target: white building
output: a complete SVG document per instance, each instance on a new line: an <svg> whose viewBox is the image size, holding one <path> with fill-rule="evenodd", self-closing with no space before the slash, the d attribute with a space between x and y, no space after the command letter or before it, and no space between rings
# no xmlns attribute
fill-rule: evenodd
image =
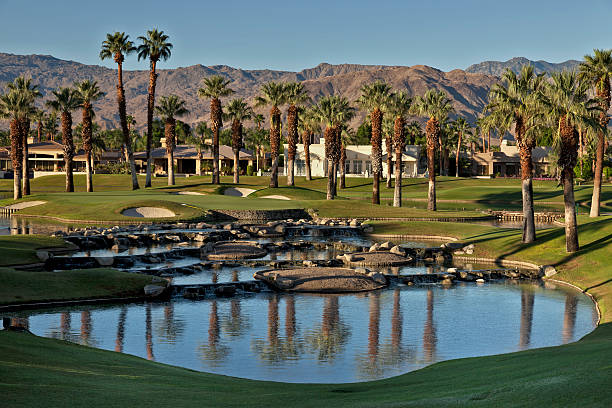
<svg viewBox="0 0 612 408"><path fill-rule="evenodd" d="M346 148L346 155L345 172L347 177L370 177L372 172L371 161L371 145L348 145ZM325 152L324 139L321 139L321 143L311 144L309 149L310 153L311 173L312 177L323 177L327 175L327 161L325 157ZM418 169L420 147L415 145L409 145L405 147L402 159L403 163L403 177L419 177ZM298 144L297 148L295 164L295 176L301 176L305 175L305 167L304 144ZM383 156L383 170L382 175L386 175L386 153ZM284 148L284 157L288 158L287 147L285 143ZM385 144L383 140L382 152L386 152ZM285 167L283 173L285 176L288 168ZM393 161L395 161L395 154L393 154Z"/></svg>

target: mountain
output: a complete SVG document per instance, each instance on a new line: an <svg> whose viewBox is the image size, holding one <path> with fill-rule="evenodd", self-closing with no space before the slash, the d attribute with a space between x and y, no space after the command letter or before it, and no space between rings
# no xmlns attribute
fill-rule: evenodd
<svg viewBox="0 0 612 408"><path fill-rule="evenodd" d="M427 66L417 65L413 67L346 64L332 65L323 63L315 67L296 72L268 70L244 70L222 65L211 66L197 65L159 71L156 96L175 94L185 99L191 113L181 120L191 124L208 119L209 101L198 99L197 94L202 78L212 75L222 75L230 80L230 86L236 93L231 97L242 97L252 103L262 84L268 81L303 81L307 90L315 101L325 95L340 94L352 101L357 99L363 84L377 80L384 80L398 90L405 90L412 95L422 94L431 87L445 90L454 103L456 114L466 116L472 123L486 103L488 90L498 79L492 75L456 70L445 72ZM68 86L85 79L96 80L106 96L94 105L96 120L102 128L115 128L119 126L116 101L116 70L95 65L87 65L72 61L66 61L46 55L17 55L0 53L0 84L10 81L21 74L32 78L39 85L44 97L39 103L41 107L44 100L49 99L51 91L61 86ZM146 126L146 103L148 83L148 70L123 72L128 114L135 116L137 129L143 130ZM360 112L351 125L357 126L366 115ZM80 122L80 113L76 113L74 123Z"/></svg>
<svg viewBox="0 0 612 408"><path fill-rule="evenodd" d="M498 61L486 61L469 66L466 70L466 72L483 74L497 76L501 76L504 71L509 68L515 72L518 73L523 65L532 65L537 73L548 73L566 70L577 70L581 61L571 60L559 63L551 63L543 60L533 61L523 57L516 57L504 62Z"/></svg>

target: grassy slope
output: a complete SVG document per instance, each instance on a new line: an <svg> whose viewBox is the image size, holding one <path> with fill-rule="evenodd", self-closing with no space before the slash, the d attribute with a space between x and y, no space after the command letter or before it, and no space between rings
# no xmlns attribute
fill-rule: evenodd
<svg viewBox="0 0 612 408"><path fill-rule="evenodd" d="M60 248L65 247L65 243L62 239L43 236L31 235L20 235L16 236L0 236L0 266L25 264L32 263L36 263L41 262L36 255L36 250L42 248Z"/></svg>

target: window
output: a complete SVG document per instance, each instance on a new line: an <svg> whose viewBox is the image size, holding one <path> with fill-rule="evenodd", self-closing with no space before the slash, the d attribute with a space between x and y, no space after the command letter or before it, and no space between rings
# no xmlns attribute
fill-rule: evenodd
<svg viewBox="0 0 612 408"><path fill-rule="evenodd" d="M345 173L347 174L351 174L350 165L351 162L348 160L346 160L345 163Z"/></svg>
<svg viewBox="0 0 612 408"><path fill-rule="evenodd" d="M362 167L362 161L360 160L353 160L353 173L356 174L362 174L363 170Z"/></svg>
<svg viewBox="0 0 612 408"><path fill-rule="evenodd" d="M369 174L373 173L372 172L372 167L371 160L370 162L369 160L365 162L365 171Z"/></svg>

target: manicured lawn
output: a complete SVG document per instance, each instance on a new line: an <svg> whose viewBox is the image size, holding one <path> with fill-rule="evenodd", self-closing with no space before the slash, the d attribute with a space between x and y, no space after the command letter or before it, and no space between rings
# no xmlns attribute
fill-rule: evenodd
<svg viewBox="0 0 612 408"><path fill-rule="evenodd" d="M0 266L36 263L41 262L36 255L36 250L42 248L61 248L66 246L65 241L61 239L44 236L32 235L19 235L15 236L0 236Z"/></svg>

